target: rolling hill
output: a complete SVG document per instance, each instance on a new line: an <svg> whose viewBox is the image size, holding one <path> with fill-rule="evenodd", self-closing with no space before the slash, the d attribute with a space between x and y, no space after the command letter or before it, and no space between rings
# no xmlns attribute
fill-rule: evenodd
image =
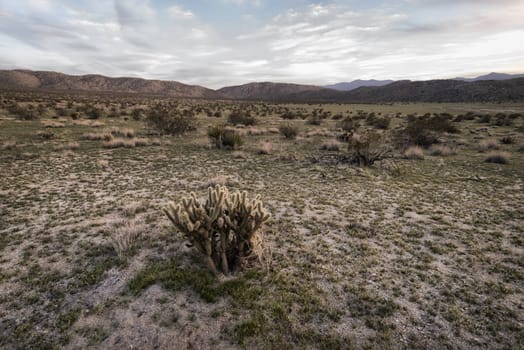
<svg viewBox="0 0 524 350"><path fill-rule="evenodd" d="M155 94L176 97L205 98L220 98L221 96L213 90L198 86L188 85L173 81L149 80L138 78L123 77L119 78L115 78L98 75L85 75L77 76L54 72L21 70L0 70L0 88L5 89L31 89L67 91L65 90L100 92L134 93Z"/></svg>
<svg viewBox="0 0 524 350"><path fill-rule="evenodd" d="M360 103L401 102L497 102L524 101L524 78L503 79L503 74L495 73L477 78L473 81L454 79L418 81L395 81L383 86L363 86L347 91L336 90L318 86L268 82L252 83L213 90L204 87L184 84L174 81L149 80L138 78L113 78L100 75L88 75L76 76L53 72L21 70L0 70L0 89L22 89L60 91L79 91L150 94L173 97L246 100L285 101L294 102L337 102ZM374 81L381 85L387 81ZM483 78L494 78L487 81Z"/></svg>
<svg viewBox="0 0 524 350"><path fill-rule="evenodd" d="M305 92L310 92L315 93L324 90L322 87L307 85L280 83L263 82L261 83L252 83L236 86L226 87L216 90L227 98L236 99L261 100L279 100L288 96Z"/></svg>

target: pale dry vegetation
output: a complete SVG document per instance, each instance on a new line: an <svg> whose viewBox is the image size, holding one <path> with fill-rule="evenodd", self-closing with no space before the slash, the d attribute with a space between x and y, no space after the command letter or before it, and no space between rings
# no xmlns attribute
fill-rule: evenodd
<svg viewBox="0 0 524 350"><path fill-rule="evenodd" d="M523 105L398 104L380 105L279 104L229 101L180 100L126 96L103 96L20 93L1 93L0 109L0 349L37 348L284 349L518 349L524 346L524 262L524 190ZM226 209L213 201L206 207L209 186L228 186L228 196L247 190L247 205L259 200L272 218L240 240L236 230L223 230L226 215L234 228L251 227L248 219L243 226L241 200L231 200ZM219 207L215 221L202 217L214 239L211 254L198 249L197 216L184 219L182 198L186 197L188 217L199 202L208 215ZM175 227L161 210L172 200L181 217L174 219ZM404 151L414 146L429 156L414 161L405 158ZM131 143L135 146L104 148L104 142ZM46 127L47 120L59 122L63 127ZM136 147L143 142L157 147Z"/></svg>

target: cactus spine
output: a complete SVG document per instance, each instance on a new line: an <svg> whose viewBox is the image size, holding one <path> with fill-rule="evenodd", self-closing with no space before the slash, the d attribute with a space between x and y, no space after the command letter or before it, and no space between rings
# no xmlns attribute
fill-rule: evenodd
<svg viewBox="0 0 524 350"><path fill-rule="evenodd" d="M212 272L216 274L220 271L225 274L234 273L241 269L248 261L257 256L256 245L260 243L262 225L269 220L270 215L264 208L259 196L249 201L247 193L237 191L230 194L226 187L217 185L215 188L209 187L206 202L202 203L197 199L195 194L191 193L189 197L183 198L179 204L171 203L162 209L174 225L204 257L206 263Z"/></svg>

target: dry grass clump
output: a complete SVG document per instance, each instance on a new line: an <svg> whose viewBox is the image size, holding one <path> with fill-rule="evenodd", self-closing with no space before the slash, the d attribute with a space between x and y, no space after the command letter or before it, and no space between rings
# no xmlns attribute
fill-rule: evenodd
<svg viewBox="0 0 524 350"><path fill-rule="evenodd" d="M325 142L320 146L321 151L322 150L331 151L339 151L341 146L341 143L335 140L330 140Z"/></svg>
<svg viewBox="0 0 524 350"><path fill-rule="evenodd" d="M105 141L109 141L114 137L109 133L84 133L81 138L86 140L97 141L103 140Z"/></svg>
<svg viewBox="0 0 524 350"><path fill-rule="evenodd" d="M263 135L268 133L267 129L261 128L260 128L251 127L246 130L247 135L252 136L256 136Z"/></svg>
<svg viewBox="0 0 524 350"><path fill-rule="evenodd" d="M129 217L133 217L137 214L143 212L147 209L147 206L141 201L132 201L128 203L122 208L122 212L124 216Z"/></svg>
<svg viewBox="0 0 524 350"><path fill-rule="evenodd" d="M65 124L61 122L50 120L42 120L41 123L45 128L64 128L65 126Z"/></svg>
<svg viewBox="0 0 524 350"><path fill-rule="evenodd" d="M133 251L142 235L145 229L145 226L142 220L135 220L128 222L123 226L117 228L112 234L110 238L112 246L119 257L123 258Z"/></svg>
<svg viewBox="0 0 524 350"><path fill-rule="evenodd" d="M434 156L447 156L454 155L456 154L456 150L446 145L440 144L435 144L430 147L430 154Z"/></svg>
<svg viewBox="0 0 524 350"><path fill-rule="evenodd" d="M222 186L227 186L232 187L240 185L238 179L232 176L220 175L219 175L215 177L210 179L206 182L202 183L201 187L203 188L216 187L217 185Z"/></svg>
<svg viewBox="0 0 524 350"><path fill-rule="evenodd" d="M331 137L335 136L334 133L326 129L318 129L316 130L312 130L306 133L305 136L307 138L319 136L322 137Z"/></svg>
<svg viewBox="0 0 524 350"><path fill-rule="evenodd" d="M136 140L132 139L120 138L113 138L108 141L104 141L102 144L103 149L104 148L118 148L123 147L128 148L132 148L136 146Z"/></svg>
<svg viewBox="0 0 524 350"><path fill-rule="evenodd" d="M0 150L11 150L16 148L17 147L17 143L14 141L6 141L0 145Z"/></svg>
<svg viewBox="0 0 524 350"><path fill-rule="evenodd" d="M491 150L498 150L500 147L498 141L494 139L485 139L487 140L482 140L479 144L479 151L483 152Z"/></svg>
<svg viewBox="0 0 524 350"><path fill-rule="evenodd" d="M508 152L502 151L492 151L488 153L487 153L484 159L484 161L490 163L505 164L509 163L510 155Z"/></svg>
<svg viewBox="0 0 524 350"><path fill-rule="evenodd" d="M69 142L64 144L56 146L54 149L56 150L54 151L71 150L76 150L80 148L80 144L77 142Z"/></svg>
<svg viewBox="0 0 524 350"><path fill-rule="evenodd" d="M138 147L143 147L151 145L151 143L148 139L144 138L136 138L135 140L134 138L135 146Z"/></svg>
<svg viewBox="0 0 524 350"><path fill-rule="evenodd" d="M413 146L408 148L407 148L404 153L404 156L408 159L424 159L424 152L421 146Z"/></svg>
<svg viewBox="0 0 524 350"><path fill-rule="evenodd" d="M118 148L123 147L127 148L142 147L149 146L152 144L151 143L148 139L144 138L135 138L131 139L125 138L113 138L108 141L103 142L102 145L105 148Z"/></svg>
<svg viewBox="0 0 524 350"><path fill-rule="evenodd" d="M272 151L272 143L268 141L265 141L261 143L258 150L258 154L262 154L267 155L271 153Z"/></svg>
<svg viewBox="0 0 524 350"><path fill-rule="evenodd" d="M136 135L136 131L130 128L112 128L111 130L111 134L115 136L121 137L134 138Z"/></svg>

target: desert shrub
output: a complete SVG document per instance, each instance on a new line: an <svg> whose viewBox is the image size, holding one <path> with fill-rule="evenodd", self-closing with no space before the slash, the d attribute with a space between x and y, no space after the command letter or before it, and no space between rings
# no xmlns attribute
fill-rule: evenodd
<svg viewBox="0 0 524 350"><path fill-rule="evenodd" d="M490 123L491 119L491 115L488 114L480 116L479 120L477 121L480 123Z"/></svg>
<svg viewBox="0 0 524 350"><path fill-rule="evenodd" d="M500 141L502 144L506 144L507 145L516 143L515 142L515 138L511 136L505 136L501 138Z"/></svg>
<svg viewBox="0 0 524 350"><path fill-rule="evenodd" d="M405 150L404 155L407 159L424 159L424 153L423 149L419 146L411 146Z"/></svg>
<svg viewBox="0 0 524 350"><path fill-rule="evenodd" d="M366 118L366 124L374 127L378 129L384 129L382 130L388 129L391 121L392 120L388 117L377 117L374 113L370 113Z"/></svg>
<svg viewBox="0 0 524 350"><path fill-rule="evenodd" d="M510 155L508 152L502 151L492 151L488 153L487 153L484 159L485 162L492 163L505 164L509 163Z"/></svg>
<svg viewBox="0 0 524 350"><path fill-rule="evenodd" d="M479 151L483 152L491 150L496 150L500 148L499 144L498 144L497 140L493 139L485 139L480 142L478 147L479 149Z"/></svg>
<svg viewBox="0 0 524 350"><path fill-rule="evenodd" d="M138 108L132 110L131 115L133 119L133 120L137 121L141 120L142 115L143 111L142 109Z"/></svg>
<svg viewBox="0 0 524 350"><path fill-rule="evenodd" d="M38 131L35 135L35 137L40 138L45 140L49 140L55 137L55 136L54 132L50 131Z"/></svg>
<svg viewBox="0 0 524 350"><path fill-rule="evenodd" d="M99 108L92 106L87 106L85 111L85 115L86 115L88 119L98 119L102 117L103 115L103 111Z"/></svg>
<svg viewBox="0 0 524 350"><path fill-rule="evenodd" d="M370 125L374 126L375 128L385 130L389 128L391 122L391 118L387 117L381 117L383 118L377 117L379 118L375 118L374 120Z"/></svg>
<svg viewBox="0 0 524 350"><path fill-rule="evenodd" d="M359 126L358 122L355 121L355 120L348 116L341 120L337 123L337 127L341 129L346 132L353 132L357 130Z"/></svg>
<svg viewBox="0 0 524 350"><path fill-rule="evenodd" d="M173 135L180 135L197 129L196 121L192 115L187 113L184 115L175 110L167 111L169 110L156 108L151 110L146 119L146 123L151 127L155 129L162 134Z"/></svg>
<svg viewBox="0 0 524 350"><path fill-rule="evenodd" d="M449 118L445 117L439 115L439 116L430 117L426 116L422 117L412 117L408 118L408 125L401 131L401 135L404 145L415 145L424 147L428 147L438 142L438 135L445 132L455 134L460 133L459 129L450 122Z"/></svg>
<svg viewBox="0 0 524 350"><path fill-rule="evenodd" d="M284 136L285 138L289 139L293 139L297 137L298 133L298 128L289 124L282 124L284 125L280 125L279 130L280 134Z"/></svg>
<svg viewBox="0 0 524 350"><path fill-rule="evenodd" d="M291 120L297 119L301 117L299 115L294 113L290 111L287 111L280 116L282 119Z"/></svg>
<svg viewBox="0 0 524 350"><path fill-rule="evenodd" d="M39 116L36 110L17 104L19 103L15 103L7 107L7 110L9 114L13 115L16 119L23 120L34 120L38 119Z"/></svg>
<svg viewBox="0 0 524 350"><path fill-rule="evenodd" d="M498 126L511 126L513 123L513 119L509 118L509 116L503 113L497 113L494 118L495 118L495 121L493 123Z"/></svg>
<svg viewBox="0 0 524 350"><path fill-rule="evenodd" d="M199 200L194 193L177 204L171 203L163 210L176 228L185 235L189 242L204 258L205 262L211 271L216 274L220 271L224 274L235 273L253 261L261 259L262 231L263 224L269 220L270 215L264 208L258 196L254 199L248 199L246 192L238 192L230 193L226 187L217 185L215 188L209 187L207 198L205 202Z"/></svg>
<svg viewBox="0 0 524 350"><path fill-rule="evenodd" d="M365 135L353 134L349 142L348 150L351 156L351 162L360 166L368 166L372 165L377 161L387 158L391 153L391 149L384 139L383 135L376 132L369 132Z"/></svg>
<svg viewBox="0 0 524 350"><path fill-rule="evenodd" d="M314 115L316 116L311 116L306 119L306 124L311 125L317 125L317 126L322 124L322 119L318 116Z"/></svg>
<svg viewBox="0 0 524 350"><path fill-rule="evenodd" d="M430 154L434 156L447 156L456 154L456 151L450 147L446 145L439 144L435 144L430 147Z"/></svg>
<svg viewBox="0 0 524 350"><path fill-rule="evenodd" d="M215 146L220 149L238 149L243 143L242 137L239 133L232 129L227 128L223 125L218 125L209 128L207 133L209 138L210 138Z"/></svg>
<svg viewBox="0 0 524 350"><path fill-rule="evenodd" d="M251 126L256 124L257 122L256 118L248 114L244 114L240 112L236 111L233 111L228 118L228 123L232 125L235 125L242 124L246 126Z"/></svg>

